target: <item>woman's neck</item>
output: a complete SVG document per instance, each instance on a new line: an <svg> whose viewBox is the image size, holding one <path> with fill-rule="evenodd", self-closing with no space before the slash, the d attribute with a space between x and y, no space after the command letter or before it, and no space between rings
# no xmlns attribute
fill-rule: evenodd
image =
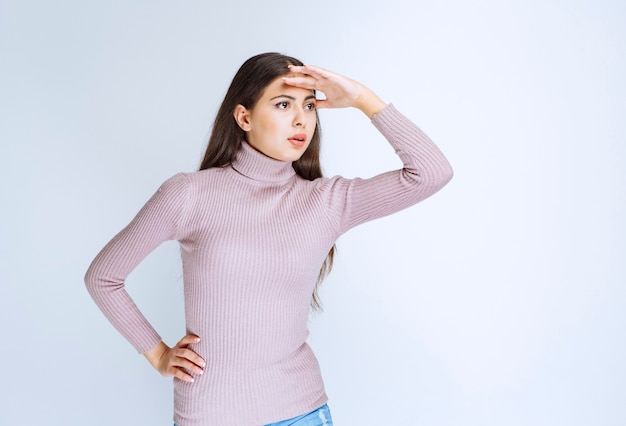
<svg viewBox="0 0 626 426"><path fill-rule="evenodd" d="M258 181L267 182L283 182L288 180L296 174L291 162L286 162L275 160L256 150L246 142L244 141L241 148L232 164L233 169L245 176Z"/></svg>

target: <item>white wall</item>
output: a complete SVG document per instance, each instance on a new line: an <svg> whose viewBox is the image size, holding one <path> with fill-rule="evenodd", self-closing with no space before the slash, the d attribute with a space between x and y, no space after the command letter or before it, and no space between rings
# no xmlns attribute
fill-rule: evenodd
<svg viewBox="0 0 626 426"><path fill-rule="evenodd" d="M413 208L354 230L339 241L337 268L323 286L325 313L311 317L312 343L321 362L336 425L626 425L625 230L626 5L618 0L437 2L368 1L263 2L149 1L109 2L0 0L0 314L2 386L0 424L43 425L169 425L172 407L170 381L161 378L104 319L84 290L82 276L97 251L127 222L166 177L197 167L213 116L237 67L251 55L265 51L279 51L360 79L418 123L440 146L455 167L455 178L441 193ZM360 112L323 111L325 173L367 176L399 166L394 154ZM129 279L130 293L170 344L182 336L182 285L176 244L165 245L152 254Z"/></svg>

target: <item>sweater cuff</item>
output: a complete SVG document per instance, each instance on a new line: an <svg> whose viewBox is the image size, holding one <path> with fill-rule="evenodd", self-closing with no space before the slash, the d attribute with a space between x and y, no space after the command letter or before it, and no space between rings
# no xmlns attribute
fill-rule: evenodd
<svg viewBox="0 0 626 426"><path fill-rule="evenodd" d="M386 127L384 123L390 124L391 121L400 114L399 112L392 103L389 103L378 113L374 115L371 119L372 124L379 128L382 126Z"/></svg>

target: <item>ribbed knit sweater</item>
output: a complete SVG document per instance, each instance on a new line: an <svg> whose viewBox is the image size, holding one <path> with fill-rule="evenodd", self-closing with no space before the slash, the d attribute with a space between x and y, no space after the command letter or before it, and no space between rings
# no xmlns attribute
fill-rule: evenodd
<svg viewBox="0 0 626 426"><path fill-rule="evenodd" d="M206 371L191 384L174 378L174 421L181 426L257 426L290 418L309 412L324 404L327 399L317 361L306 341L308 336L307 324L312 294L322 263L338 237L354 226L398 211L425 199L446 184L452 176L450 165L432 141L390 104L371 120L393 146L404 168L367 179L324 178L308 181L296 175L291 163L274 160L258 152L245 142L232 165L176 175L165 182L127 226L105 246L92 263L85 278L89 292L110 321L141 354L152 348L162 339L137 308L124 288L125 279L144 257L165 240L178 240L182 255L186 325L187 333L201 336L201 342L190 347L207 361Z"/></svg>

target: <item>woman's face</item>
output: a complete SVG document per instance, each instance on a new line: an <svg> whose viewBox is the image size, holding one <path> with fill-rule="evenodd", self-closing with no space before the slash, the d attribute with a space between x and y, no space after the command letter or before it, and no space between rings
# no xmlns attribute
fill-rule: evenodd
<svg viewBox="0 0 626 426"><path fill-rule="evenodd" d="M316 100L312 90L289 86L283 83L282 77L278 77L266 87L261 97L252 109L247 109L240 105L234 111L235 118L240 126L246 133L248 142L252 147L266 155L277 160L291 162L298 160L306 150L310 143L316 127Z"/></svg>

